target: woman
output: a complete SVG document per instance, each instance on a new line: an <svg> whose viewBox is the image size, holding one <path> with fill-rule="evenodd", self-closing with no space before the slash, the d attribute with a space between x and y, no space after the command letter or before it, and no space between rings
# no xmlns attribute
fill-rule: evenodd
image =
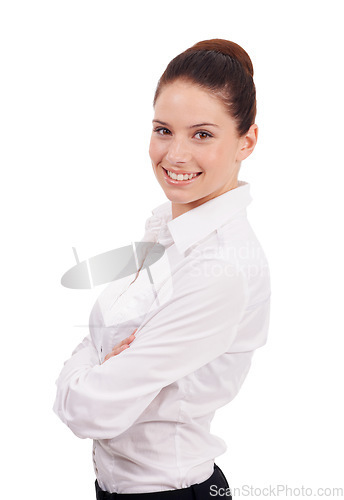
<svg viewBox="0 0 344 500"><path fill-rule="evenodd" d="M75 350L64 366L57 382L57 393L54 410L78 437L92 439L97 499L123 498L158 499L207 499L217 495L231 498L228 481L213 459L226 451L224 440L210 433L210 424L216 410L232 400L238 392L248 372L254 350L266 343L269 319L270 293L269 270L265 255L246 217L246 208L251 200L248 183L237 179L241 162L251 154L257 142L256 103L252 64L248 55L239 45L226 40L216 39L199 42L172 60L159 81L155 94L153 128L149 152L154 173L168 200L154 209L147 221L143 240L162 244L166 253L146 272L142 267L146 256L139 259L140 268L136 277L113 282L101 293L90 314L90 334Z"/></svg>

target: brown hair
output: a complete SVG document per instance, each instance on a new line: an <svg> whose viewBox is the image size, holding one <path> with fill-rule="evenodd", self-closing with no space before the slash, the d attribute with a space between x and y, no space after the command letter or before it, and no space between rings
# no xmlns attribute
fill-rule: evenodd
<svg viewBox="0 0 344 500"><path fill-rule="evenodd" d="M238 136L244 135L255 121L256 113L256 91L253 79L253 67L251 59L244 49L234 42L222 39L212 39L198 42L171 60L158 82L153 101L154 108L156 101L164 86L179 79L195 83L204 89L209 90L217 97L221 99L232 118L236 121Z"/></svg>

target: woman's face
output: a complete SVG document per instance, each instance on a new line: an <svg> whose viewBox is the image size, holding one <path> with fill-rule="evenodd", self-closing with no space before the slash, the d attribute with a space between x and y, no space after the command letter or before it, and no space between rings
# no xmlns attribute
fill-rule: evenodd
<svg viewBox="0 0 344 500"><path fill-rule="evenodd" d="M155 175L165 194L172 203L172 219L209 200L237 187L237 178L241 161L253 151L257 138L257 125L252 125L248 133L240 138L237 135L235 122L229 115L221 101L192 83L178 80L163 88L156 102L149 153ZM198 174L190 180L179 180L181 175L185 178L187 174ZM173 176L178 175L177 179L170 178L167 171Z"/></svg>

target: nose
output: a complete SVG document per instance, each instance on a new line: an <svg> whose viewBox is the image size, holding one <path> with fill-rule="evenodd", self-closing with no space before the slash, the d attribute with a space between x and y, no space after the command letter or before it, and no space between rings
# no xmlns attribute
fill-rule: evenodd
<svg viewBox="0 0 344 500"><path fill-rule="evenodd" d="M187 145L182 139L173 138L173 140L169 143L168 150L166 155L166 159L170 164L185 163L189 162L191 158L191 154Z"/></svg>

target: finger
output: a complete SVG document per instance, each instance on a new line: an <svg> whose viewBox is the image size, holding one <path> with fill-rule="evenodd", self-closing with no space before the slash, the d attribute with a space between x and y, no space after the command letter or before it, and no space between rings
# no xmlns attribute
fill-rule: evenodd
<svg viewBox="0 0 344 500"><path fill-rule="evenodd" d="M116 346L111 352L111 355L115 355L122 351L124 349L130 346L128 344L124 344L120 346Z"/></svg>
<svg viewBox="0 0 344 500"><path fill-rule="evenodd" d="M136 328L132 334L131 334L129 338L130 340L131 341L135 339L136 337L135 338L135 334L137 330Z"/></svg>
<svg viewBox="0 0 344 500"><path fill-rule="evenodd" d="M102 364L106 362L111 356L111 354L107 354L104 359L103 363Z"/></svg>
<svg viewBox="0 0 344 500"><path fill-rule="evenodd" d="M134 333L132 334L131 335L124 339L116 346L114 347L121 346L128 343L130 341L131 343L132 339L133 341L135 337Z"/></svg>
<svg viewBox="0 0 344 500"><path fill-rule="evenodd" d="M117 347L113 349L110 353L105 356L104 361L104 362L113 357L117 355L121 352L125 350L125 349L129 347L129 345L122 345L124 346Z"/></svg>
<svg viewBox="0 0 344 500"><path fill-rule="evenodd" d="M133 333L128 337L127 336L128 341L129 339L132 340L135 338L135 334L137 330L136 328Z"/></svg>
<svg viewBox="0 0 344 500"><path fill-rule="evenodd" d="M114 346L113 350L118 348L131 342L135 339L135 335L133 334L130 335L130 336L124 339L115 346Z"/></svg>
<svg viewBox="0 0 344 500"><path fill-rule="evenodd" d="M128 337L124 339L114 346L112 350L113 350L117 349L124 345L128 343L128 341L129 337Z"/></svg>

